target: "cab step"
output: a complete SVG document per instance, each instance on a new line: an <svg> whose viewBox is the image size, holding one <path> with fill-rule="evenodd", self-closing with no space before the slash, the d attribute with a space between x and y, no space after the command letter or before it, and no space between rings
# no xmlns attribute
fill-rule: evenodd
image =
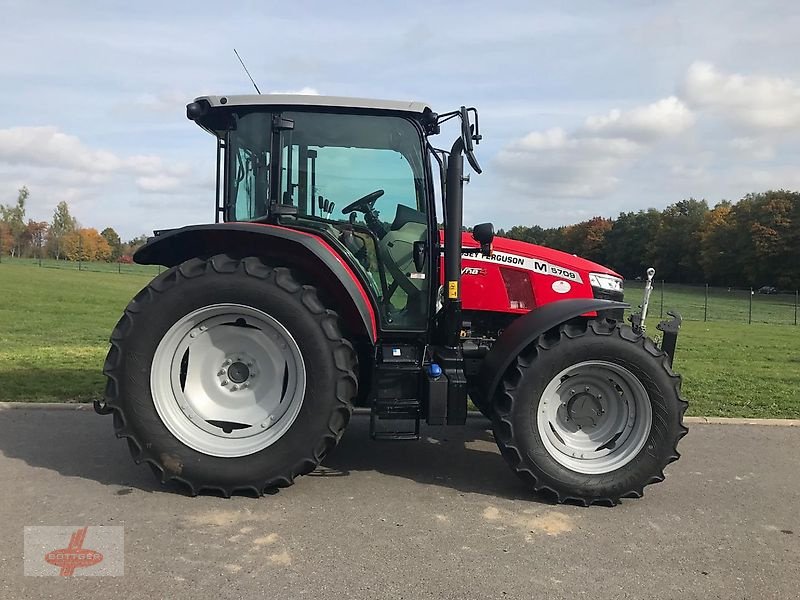
<svg viewBox="0 0 800 600"><path fill-rule="evenodd" d="M418 440L420 436L421 405L417 399L374 399L370 417L370 435L373 440Z"/></svg>

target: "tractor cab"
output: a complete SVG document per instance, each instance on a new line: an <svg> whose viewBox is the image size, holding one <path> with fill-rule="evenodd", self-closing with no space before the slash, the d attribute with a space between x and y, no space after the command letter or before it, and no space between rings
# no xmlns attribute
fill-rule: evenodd
<svg viewBox="0 0 800 600"><path fill-rule="evenodd" d="M313 96L262 95L254 96L203 97L188 106L187 115L218 138L218 215L223 221L274 224L312 232L331 243L357 273L378 309L381 330L427 332L430 313L438 287L434 249L439 246L428 134L438 131L438 117L426 104L415 102L396 102Z"/></svg>

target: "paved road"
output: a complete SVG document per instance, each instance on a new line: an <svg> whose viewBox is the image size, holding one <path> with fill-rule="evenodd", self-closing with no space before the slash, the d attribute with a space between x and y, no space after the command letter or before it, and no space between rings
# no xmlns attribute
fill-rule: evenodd
<svg viewBox="0 0 800 600"><path fill-rule="evenodd" d="M684 458L669 468L667 482L647 489L644 500L628 500L616 508L556 506L531 496L503 464L483 420L471 420L465 429L426 428L421 442L379 443L368 441L366 417L357 417L337 450L314 475L301 478L295 486L263 498L189 498L155 485L148 468L133 465L124 443L113 438L110 421L85 410L0 410L0 597L5 599L101 597L140 598L574 598L797 598L800 593L800 429L697 424L681 445ZM87 525L125 525L125 577L37 578L22 576L23 525Z"/></svg>

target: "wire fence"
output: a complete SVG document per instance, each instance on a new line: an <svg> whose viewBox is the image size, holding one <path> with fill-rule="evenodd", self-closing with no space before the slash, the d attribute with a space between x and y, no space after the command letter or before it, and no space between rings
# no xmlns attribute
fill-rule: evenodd
<svg viewBox="0 0 800 600"><path fill-rule="evenodd" d="M4 256L0 259L0 263L5 264L34 266L43 268L80 271L157 276L166 268L156 265L141 265L134 263L120 262L100 262L59 260L48 258L13 258Z"/></svg>
<svg viewBox="0 0 800 600"><path fill-rule="evenodd" d="M760 293L774 290L765 290L698 285L672 284L662 281L655 281L648 315L665 318L668 311L677 310L686 321L722 321L746 323L767 323L789 325L798 325L800 298L798 291L780 291L776 293ZM119 262L88 262L30 258L12 258L4 255L0 261L4 264L18 264L44 268L94 272L156 276L164 270L162 266ZM635 308L641 302L644 285L643 281L626 281L625 300Z"/></svg>
<svg viewBox="0 0 800 600"><path fill-rule="evenodd" d="M653 287L648 314L652 316L666 317L667 311L678 311L686 321L722 321L746 323L765 323L789 325L798 325L800 298L798 291L778 291L771 289L720 287L701 285L670 284L663 281L655 281ZM640 281L626 282L625 296L627 302L634 306L640 304L643 293L644 283Z"/></svg>

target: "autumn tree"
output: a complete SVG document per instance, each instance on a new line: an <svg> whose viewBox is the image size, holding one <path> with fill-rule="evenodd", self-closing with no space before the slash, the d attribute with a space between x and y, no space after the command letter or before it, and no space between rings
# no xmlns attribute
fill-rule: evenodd
<svg viewBox="0 0 800 600"><path fill-rule="evenodd" d="M76 261L107 261L111 256L112 250L105 238L98 233L96 229L90 228L81 228L73 231L63 236L62 245L64 255L67 260Z"/></svg>
<svg viewBox="0 0 800 600"><path fill-rule="evenodd" d="M24 233L26 229L25 220L26 203L29 196L29 192L27 187L23 187L19 189L16 204L4 205L0 205L0 222L4 223L5 227L6 235L9 239L2 246L3 251L8 252L12 257L20 255L21 251Z"/></svg>
<svg viewBox="0 0 800 600"><path fill-rule="evenodd" d="M45 221L40 221L28 220L25 231L22 236L23 242L23 251L28 256L41 256L41 250L45 244L49 223Z"/></svg>
<svg viewBox="0 0 800 600"><path fill-rule="evenodd" d="M63 242L65 236L75 231L79 226L76 219L71 215L67 202L61 200L55 208L51 225L50 225L47 244L48 255L54 258L59 259L64 256Z"/></svg>
<svg viewBox="0 0 800 600"><path fill-rule="evenodd" d="M732 202L724 201L719 203L705 215L703 223L699 231L700 249L699 261L703 271L705 281L712 284L729 286L738 284L741 279L741 263L736 251L736 230Z"/></svg>

